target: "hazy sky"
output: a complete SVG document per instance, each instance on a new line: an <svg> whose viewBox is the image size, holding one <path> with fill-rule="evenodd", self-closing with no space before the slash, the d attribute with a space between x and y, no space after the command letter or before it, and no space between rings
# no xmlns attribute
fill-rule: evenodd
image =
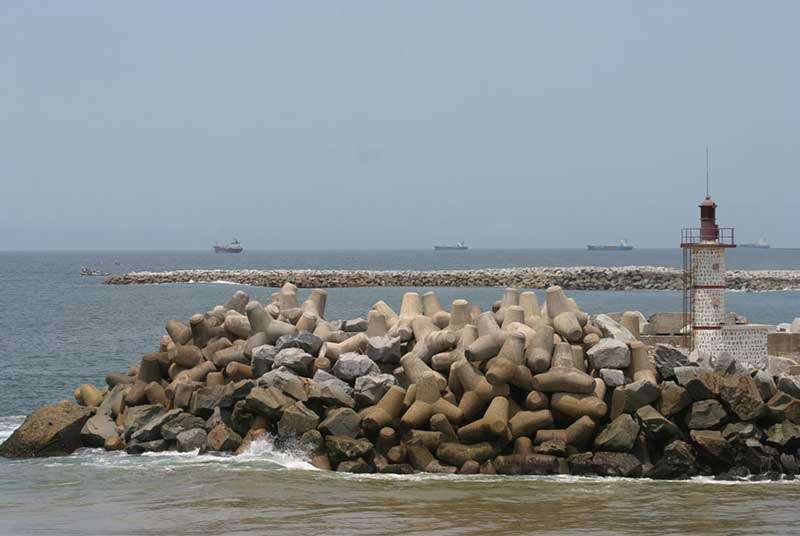
<svg viewBox="0 0 800 536"><path fill-rule="evenodd" d="M769 239L774 245L798 246L800 115L800 1L577 2L288 1L284 2L45 2L5 0L0 7L0 249L91 248L202 248L237 237L249 248L428 248L432 243L464 240L476 247L576 247L628 238L641 247L675 247L682 226L695 222L704 187L704 146L711 145L712 194L719 204L720 224L736 225L740 240Z"/></svg>

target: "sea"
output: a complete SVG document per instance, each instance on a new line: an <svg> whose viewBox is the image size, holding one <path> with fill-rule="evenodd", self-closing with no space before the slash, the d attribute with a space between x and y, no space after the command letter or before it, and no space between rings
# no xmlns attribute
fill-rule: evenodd
<svg viewBox="0 0 800 536"><path fill-rule="evenodd" d="M83 449L67 457L13 461L0 458L0 534L109 535L303 534L370 535L397 534L442 535L489 534L800 534L800 481L728 483L701 478L686 482L564 477L536 477L348 475L315 470L296 450L279 450L266 438L241 456L162 453L139 456ZM203 268L456 269L528 266L623 265L681 266L682 257L679 249L638 249L627 252L589 252L585 250L472 250L464 251L248 251L236 256L203 251L58 251L0 252L0 442L9 436L31 411L44 404L71 398L74 387L86 382L102 386L106 372L123 370L157 348L167 319L184 319L224 302L239 288L255 299L267 302L272 290L220 281L213 283L115 286L102 285L102 278L78 275L82 265L107 272ZM568 291L588 313L639 310L646 314L681 310L681 293L668 291ZM728 293L726 307L759 323L778 324L800 316L800 292ZM328 289L328 318L362 317L380 298L397 308L407 288ZM737 249L728 253L728 269L800 269L800 249ZM487 308L501 296L502 288L442 288L437 290L443 305L460 296Z"/></svg>

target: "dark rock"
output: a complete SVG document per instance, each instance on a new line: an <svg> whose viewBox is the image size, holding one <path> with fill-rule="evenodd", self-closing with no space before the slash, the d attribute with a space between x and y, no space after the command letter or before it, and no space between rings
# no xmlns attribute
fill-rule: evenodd
<svg viewBox="0 0 800 536"><path fill-rule="evenodd" d="M571 474L581 476L595 475L595 469L592 462L593 452L584 452L569 456L568 461Z"/></svg>
<svg viewBox="0 0 800 536"><path fill-rule="evenodd" d="M315 357L298 347L288 347L279 351L276 356L274 362L274 367L285 367L294 372L300 375L309 376Z"/></svg>
<svg viewBox="0 0 800 536"><path fill-rule="evenodd" d="M733 376L745 372L745 370L730 353L722 351L714 361L713 370L721 376Z"/></svg>
<svg viewBox="0 0 800 536"><path fill-rule="evenodd" d="M404 463L394 464L390 463L383 466L379 468L378 472L382 474L410 474L414 473L414 469L410 464Z"/></svg>
<svg viewBox="0 0 800 536"><path fill-rule="evenodd" d="M657 385L647 380L640 380L617 388L613 391L610 417L614 418L623 413L632 413L644 406L652 403L658 399L660 395L660 391Z"/></svg>
<svg viewBox="0 0 800 536"><path fill-rule="evenodd" d="M251 390L245 400L245 407L253 413L271 418L278 418L282 413L284 408L292 404L293 400L282 393L282 391L275 387L263 388L258 387Z"/></svg>
<svg viewBox="0 0 800 536"><path fill-rule="evenodd" d="M592 464L595 474L602 476L623 477L639 477L642 473L642 465L638 458L629 453L619 452L595 452L592 456Z"/></svg>
<svg viewBox="0 0 800 536"><path fill-rule="evenodd" d="M719 426L724 423L727 418L727 414L721 403L716 400L710 399L708 400L700 400L693 403L686 416L686 426L690 429L711 429Z"/></svg>
<svg viewBox="0 0 800 536"><path fill-rule="evenodd" d="M365 332L368 328L368 324L367 320L362 317L359 317L354 319L350 319L343 322L341 328L344 332L349 333Z"/></svg>
<svg viewBox="0 0 800 536"><path fill-rule="evenodd" d="M257 384L261 387L276 387L284 393L300 401L307 401L308 398L306 386L306 382L292 371L285 367L277 367L263 375L259 379Z"/></svg>
<svg viewBox="0 0 800 536"><path fill-rule="evenodd" d="M780 465L777 459L778 453L772 446L762 444L758 439L750 438L745 440L735 439L731 444L735 450L735 464L747 467L753 473L758 474L775 469Z"/></svg>
<svg viewBox="0 0 800 536"><path fill-rule="evenodd" d="M204 429L209 432L214 429L217 425L222 424L230 427L230 419L232 411L230 408L226 408L216 407L210 417L204 422Z"/></svg>
<svg viewBox="0 0 800 536"><path fill-rule="evenodd" d="M785 474L790 475L797 475L800 471L800 464L798 464L798 460L797 456L789 454L781 454L779 458L781 466Z"/></svg>
<svg viewBox="0 0 800 536"><path fill-rule="evenodd" d="M21 458L66 455L72 452L81 446L80 431L92 414L92 410L78 405L70 401L63 401L58 403L43 406L27 417L21 426L15 430L12 434L0 447L0 456L11 458Z"/></svg>
<svg viewBox="0 0 800 536"><path fill-rule="evenodd" d="M729 441L742 440L754 438L754 439L759 440L762 438L763 434L762 430L752 423L748 422L735 422L727 425L722 429L722 436Z"/></svg>
<svg viewBox="0 0 800 536"><path fill-rule="evenodd" d="M275 348L279 352L287 348L298 348L315 357L319 355L322 345L324 341L319 337L309 332L302 331L281 336L275 343Z"/></svg>
<svg viewBox="0 0 800 536"><path fill-rule="evenodd" d="M715 480L724 481L739 481L746 480L750 473L747 467L741 466L736 466L727 471L721 473L715 476Z"/></svg>
<svg viewBox="0 0 800 536"><path fill-rule="evenodd" d="M645 436L650 439L660 441L667 441L681 436L680 431L676 425L667 419L651 406L647 405L636 411L636 418Z"/></svg>
<svg viewBox="0 0 800 536"><path fill-rule="evenodd" d="M394 364L399 363L401 355L401 337L377 336L369 338L366 350L366 355L372 360L377 363L383 363Z"/></svg>
<svg viewBox="0 0 800 536"><path fill-rule="evenodd" d="M333 374L344 381L352 384L358 377L370 374L379 374L380 371L377 365L367 356L352 352L348 352L341 355L336 361L332 369Z"/></svg>
<svg viewBox="0 0 800 536"><path fill-rule="evenodd" d="M347 407L351 408L355 407L355 402L339 384L334 382L327 382L320 384L313 382L308 387L308 401L313 402L317 401L324 405L333 406ZM337 379L337 382L342 381Z"/></svg>
<svg viewBox="0 0 800 536"><path fill-rule="evenodd" d="M237 382L226 384L224 396L219 400L219 406L227 408L233 408L237 402L245 399L252 389L256 386L256 382L253 380L244 379Z"/></svg>
<svg viewBox="0 0 800 536"><path fill-rule="evenodd" d="M800 427L788 420L770 426L766 431L766 443L785 450L796 451L800 445Z"/></svg>
<svg viewBox="0 0 800 536"><path fill-rule="evenodd" d="M516 454L497 456L493 461L495 470L498 474L513 475L548 475L559 474L560 470L559 459L553 455L535 454Z"/></svg>
<svg viewBox="0 0 800 536"><path fill-rule="evenodd" d="M123 416L124 439L127 440L131 438L134 433L152 419L166 412L165 408L159 404L141 405L127 408Z"/></svg>
<svg viewBox="0 0 800 536"><path fill-rule="evenodd" d="M319 419L318 415L306 407L302 402L299 401L284 408L283 412L277 427L279 437L284 438L294 436L300 436L309 430L316 429L319 423Z"/></svg>
<svg viewBox="0 0 800 536"><path fill-rule="evenodd" d="M691 430L690 435L697 448L698 454L703 462L712 466L716 472L727 468L734 462L734 452L729 443L723 437L721 432L714 430Z"/></svg>
<svg viewBox="0 0 800 536"><path fill-rule="evenodd" d="M159 452L167 450L168 445L166 441L162 439L155 440L144 442L138 442L134 441L128 444L125 450L128 454L137 455L147 452Z"/></svg>
<svg viewBox="0 0 800 536"><path fill-rule="evenodd" d="M252 426L257 415L247 409L245 400L239 400L234 406L230 418L230 426L236 433L243 437L245 436Z"/></svg>
<svg viewBox="0 0 800 536"><path fill-rule="evenodd" d="M393 374L370 374L359 377L355 380L355 386L354 390L356 402L362 407L375 405L383 396L391 386L398 384Z"/></svg>
<svg viewBox="0 0 800 536"><path fill-rule="evenodd" d="M785 393L781 392L777 392L767 403L766 418L772 422L779 422L788 419L796 424L800 424L800 400L796 399Z"/></svg>
<svg viewBox="0 0 800 536"><path fill-rule="evenodd" d="M86 421L80 432L80 441L83 446L98 448L104 447L106 441L111 437L117 437L117 431L115 423L107 413L97 413Z"/></svg>
<svg viewBox="0 0 800 536"><path fill-rule="evenodd" d="M777 380L777 389L795 398L800 398L800 376L780 375Z"/></svg>
<svg viewBox="0 0 800 536"><path fill-rule="evenodd" d="M658 405L658 409L661 414L668 417L679 413L691 405L693 401L687 390L676 383L672 381L664 381L660 386L660 399Z"/></svg>
<svg viewBox="0 0 800 536"><path fill-rule="evenodd" d="M693 452L691 445L680 440L675 440L666 446L661 457L647 474L647 477L655 479L685 479L697 474L696 458Z"/></svg>
<svg viewBox="0 0 800 536"><path fill-rule="evenodd" d="M259 378L264 374L272 369L277 350L274 346L268 345L261 345L252 349L251 354L251 365L254 377Z"/></svg>
<svg viewBox="0 0 800 536"><path fill-rule="evenodd" d="M325 448L331 463L336 464L346 460L352 460L357 458L366 456L373 451L373 446L371 442L365 439L356 439L348 437L338 436L327 436L325 439Z"/></svg>
<svg viewBox="0 0 800 536"><path fill-rule="evenodd" d="M130 436L134 441L142 443L156 440L162 438L161 431L164 424L168 423L172 420L179 417L182 412L180 409L173 409L160 414L149 420L141 426Z"/></svg>
<svg viewBox="0 0 800 536"><path fill-rule="evenodd" d="M226 394L226 386L220 385L199 388L192 395L189 409L192 414L207 420L213 413L215 408L219 406L221 401Z"/></svg>
<svg viewBox="0 0 800 536"><path fill-rule="evenodd" d="M342 462L337 465L336 470L337 472L360 473L375 473L375 468L360 457L354 460L347 460Z"/></svg>
<svg viewBox="0 0 800 536"><path fill-rule="evenodd" d="M726 377L722 378L720 382L720 398L730 412L743 421L755 420L761 417L765 413L766 409L755 381L748 375L741 375Z"/></svg>
<svg viewBox="0 0 800 536"><path fill-rule="evenodd" d="M615 369L605 368L599 370L599 376L603 381L607 387L612 388L619 387L625 384L625 379L624 374L621 370Z"/></svg>
<svg viewBox="0 0 800 536"><path fill-rule="evenodd" d="M622 414L605 427L595 439L595 448L604 451L627 452L633 447L640 430L639 426L629 414Z"/></svg>
<svg viewBox="0 0 800 536"><path fill-rule="evenodd" d="M568 448L565 441L558 439L551 439L538 444L533 447L533 453L549 455L559 457L563 457L567 455Z"/></svg>
<svg viewBox="0 0 800 536"><path fill-rule="evenodd" d="M194 428L187 430L183 430L176 435L177 448L178 452L188 452L197 450L201 453L205 451L208 446L207 441L208 435L204 429L200 428Z"/></svg>
<svg viewBox="0 0 800 536"><path fill-rule="evenodd" d="M777 391L777 388L772 376L767 372L763 370L757 370L753 376L753 377L763 401L767 401L775 395Z"/></svg>
<svg viewBox="0 0 800 536"><path fill-rule="evenodd" d="M325 419L319 425L319 430L325 435L356 437L360 430L361 418L356 412L349 408L340 408L329 411Z"/></svg>
<svg viewBox="0 0 800 536"><path fill-rule="evenodd" d="M342 389L348 396L352 397L354 396L353 387L349 384L324 370L317 370L312 378L314 383L321 385L323 384L330 383L334 384Z"/></svg>
<svg viewBox="0 0 800 536"><path fill-rule="evenodd" d="M233 451L238 448L242 441L242 437L230 428L224 424L220 423L209 432L207 438L208 447L210 450L221 451Z"/></svg>
<svg viewBox="0 0 800 536"><path fill-rule="evenodd" d="M685 388L693 400L701 400L715 398L719 393L719 377L714 373L703 368L692 366L686 366L684 367L676 367L674 371L677 383Z"/></svg>
<svg viewBox="0 0 800 536"><path fill-rule="evenodd" d="M204 428L205 421L201 418L186 412L182 412L180 415L163 424L161 428L161 434L162 438L168 441L172 441L177 439L177 437L181 432L197 428Z"/></svg>
<svg viewBox="0 0 800 536"><path fill-rule="evenodd" d="M666 344L656 344L655 349L655 365L660 377L664 380L673 380L675 377L674 369L677 367L689 366L688 354L684 349Z"/></svg>

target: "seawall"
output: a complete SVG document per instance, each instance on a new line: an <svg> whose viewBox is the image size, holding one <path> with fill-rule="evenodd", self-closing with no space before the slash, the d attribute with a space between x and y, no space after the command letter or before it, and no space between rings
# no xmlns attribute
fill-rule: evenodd
<svg viewBox="0 0 800 536"><path fill-rule="evenodd" d="M379 271L371 270L304 270L282 269L259 270L253 269L236 270L220 269L212 270L198 269L155 272L133 272L110 275L103 283L114 285L205 282L226 281L256 286L279 287L287 280L301 288L388 287L498 287L545 288L555 285L572 290L682 290L682 270L675 268L651 266L600 267L594 266L573 267L529 267L418 271L404 270ZM800 270L732 270L727 273L728 290L755 291L800 290Z"/></svg>

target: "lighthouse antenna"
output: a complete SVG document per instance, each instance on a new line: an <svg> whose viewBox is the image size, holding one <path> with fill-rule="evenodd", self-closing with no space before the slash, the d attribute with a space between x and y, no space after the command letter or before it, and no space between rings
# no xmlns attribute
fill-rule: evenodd
<svg viewBox="0 0 800 536"><path fill-rule="evenodd" d="M709 197L709 152L708 145L706 145L706 197Z"/></svg>

